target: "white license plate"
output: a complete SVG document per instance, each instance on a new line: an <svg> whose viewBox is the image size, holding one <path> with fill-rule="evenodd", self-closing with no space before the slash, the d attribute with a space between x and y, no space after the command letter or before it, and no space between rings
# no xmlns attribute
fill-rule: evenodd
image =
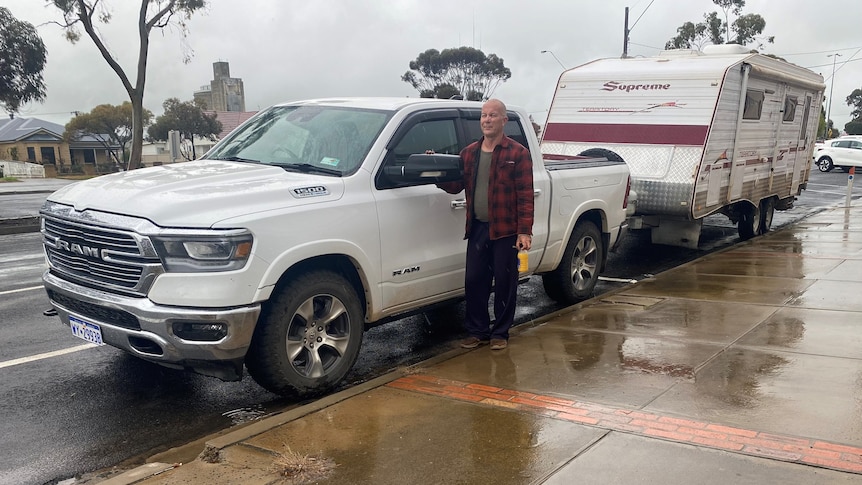
<svg viewBox="0 0 862 485"><path fill-rule="evenodd" d="M101 329L98 325L84 321L70 315L69 317L71 330L73 335L86 341L99 345L105 345L102 339Z"/></svg>

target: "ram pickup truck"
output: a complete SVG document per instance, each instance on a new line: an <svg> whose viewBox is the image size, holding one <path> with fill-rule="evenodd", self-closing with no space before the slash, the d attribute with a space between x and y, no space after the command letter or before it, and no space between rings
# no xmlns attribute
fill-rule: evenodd
<svg viewBox="0 0 862 485"><path fill-rule="evenodd" d="M461 177L457 152L480 136L481 102L399 98L353 98L314 100L277 105L260 112L214 146L203 159L112 174L72 184L50 195L40 213L48 268L42 280L62 323L77 337L96 344L108 344L155 363L230 380L241 379L244 367L263 388L283 395L302 396L323 393L338 383L355 362L365 328L463 297L466 244L464 194L450 195L434 185ZM630 175L625 163L609 151L544 160L527 113L510 108L505 133L531 150L534 167L535 221L527 277L540 274L548 295L569 304L590 297L610 249L623 232Z"/></svg>

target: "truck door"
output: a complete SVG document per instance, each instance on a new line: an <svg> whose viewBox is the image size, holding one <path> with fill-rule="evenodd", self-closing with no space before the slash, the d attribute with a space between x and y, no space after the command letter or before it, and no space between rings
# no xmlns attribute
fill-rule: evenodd
<svg viewBox="0 0 862 485"><path fill-rule="evenodd" d="M382 260L381 292L384 309L391 309L400 305L425 300L432 302L463 291L466 244L464 238L466 211L453 209L453 202L463 198L463 194L449 194L432 184L400 186L387 178L383 167L403 165L409 155L424 153L428 150L448 154L458 154L457 110L441 110L417 113L403 122L387 146L387 152L375 178L375 197L379 220Z"/></svg>

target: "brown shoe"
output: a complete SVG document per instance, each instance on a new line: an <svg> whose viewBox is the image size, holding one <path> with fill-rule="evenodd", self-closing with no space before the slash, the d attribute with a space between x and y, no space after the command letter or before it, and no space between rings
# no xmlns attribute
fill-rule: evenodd
<svg viewBox="0 0 862 485"><path fill-rule="evenodd" d="M486 340L480 340L479 338L471 336L461 341L460 347L466 349L472 349L478 347L478 346L487 344L489 342Z"/></svg>
<svg viewBox="0 0 862 485"><path fill-rule="evenodd" d="M507 348L507 340L503 339L491 339L490 344L490 349L493 350L501 350Z"/></svg>

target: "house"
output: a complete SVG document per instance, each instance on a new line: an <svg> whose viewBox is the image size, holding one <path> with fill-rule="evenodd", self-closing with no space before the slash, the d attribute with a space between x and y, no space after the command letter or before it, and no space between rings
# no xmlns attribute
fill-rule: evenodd
<svg viewBox="0 0 862 485"><path fill-rule="evenodd" d="M35 118L12 118L0 121L0 159L36 163L44 166L48 177L61 173L95 174L113 170L113 162L104 143L94 136L83 136L80 140L68 141L63 139L64 126ZM119 145L110 144L110 149L120 150Z"/></svg>

